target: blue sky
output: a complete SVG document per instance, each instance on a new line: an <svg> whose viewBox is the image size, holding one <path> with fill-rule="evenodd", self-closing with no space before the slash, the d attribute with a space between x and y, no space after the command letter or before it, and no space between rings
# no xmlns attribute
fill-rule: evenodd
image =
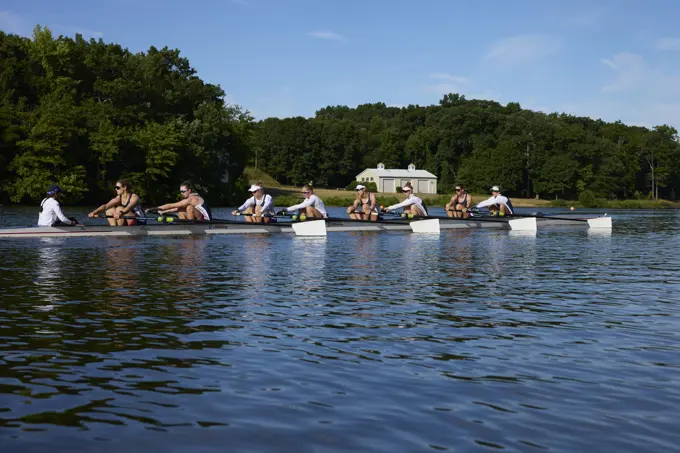
<svg viewBox="0 0 680 453"><path fill-rule="evenodd" d="M399 0L199 0L183 2L168 0L61 0L0 0L0 30L29 36L35 24L46 25L57 34L73 35L77 32L121 44L136 52L166 46L180 49L204 80L220 84L228 94L227 100L245 107L258 119L270 116L312 116L317 109L329 105L355 105L380 101L393 106L434 104L447 92L460 92L468 97L520 103L524 108L568 113L649 126L666 123L680 129L680 1L639 1L429 0L413 1Z"/></svg>

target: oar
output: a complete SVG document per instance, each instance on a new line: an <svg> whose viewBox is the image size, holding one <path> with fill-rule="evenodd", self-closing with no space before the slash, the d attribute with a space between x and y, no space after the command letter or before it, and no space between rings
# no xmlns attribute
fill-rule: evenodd
<svg viewBox="0 0 680 453"><path fill-rule="evenodd" d="M535 215L531 215L515 214L514 217L523 218L548 219L574 222L587 223L590 228L612 228L612 218L606 215L599 217L587 219L579 218L575 218L555 216L548 215L540 213L536 213Z"/></svg>

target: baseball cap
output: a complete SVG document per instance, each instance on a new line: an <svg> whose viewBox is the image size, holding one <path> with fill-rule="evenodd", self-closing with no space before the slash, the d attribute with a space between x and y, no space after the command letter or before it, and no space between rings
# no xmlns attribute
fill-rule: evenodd
<svg viewBox="0 0 680 453"><path fill-rule="evenodd" d="M360 184L356 186L354 190L357 191L358 191L362 190L366 188L364 185L363 185Z"/></svg>
<svg viewBox="0 0 680 453"><path fill-rule="evenodd" d="M251 185L251 187L247 190L250 192L254 192L262 189L262 187L257 185Z"/></svg>
<svg viewBox="0 0 680 453"><path fill-rule="evenodd" d="M56 193L61 192L62 190L58 185L54 184L51 184L47 189L47 194L52 195Z"/></svg>
<svg viewBox="0 0 680 453"><path fill-rule="evenodd" d="M498 186L493 186L491 189L492 193L493 191L497 191L499 192L500 190Z"/></svg>

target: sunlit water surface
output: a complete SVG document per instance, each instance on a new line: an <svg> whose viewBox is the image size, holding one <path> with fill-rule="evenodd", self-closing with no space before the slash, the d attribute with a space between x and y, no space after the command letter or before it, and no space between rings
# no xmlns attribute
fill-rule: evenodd
<svg viewBox="0 0 680 453"><path fill-rule="evenodd" d="M0 452L264 452L557 451L678 451L680 393L680 214L674 211L641 212L615 211L612 233L569 229L543 231L528 236L505 231L443 231L440 236L394 233L333 233L324 239L274 235L199 237L0 239ZM7 207L0 227L33 223L34 211Z"/></svg>

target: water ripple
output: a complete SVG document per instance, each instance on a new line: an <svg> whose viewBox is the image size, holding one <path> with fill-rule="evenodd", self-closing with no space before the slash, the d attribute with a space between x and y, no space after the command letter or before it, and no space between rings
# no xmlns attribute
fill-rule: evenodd
<svg viewBox="0 0 680 453"><path fill-rule="evenodd" d="M268 236L195 238L89 238L0 240L0 451L105 452L161 450L171 452L263 451L271 452L356 451L668 451L677 449L676 416L680 398L680 340L677 295L680 288L680 215L675 212L630 212L616 213L615 230L607 234L578 230L543 231L529 236L497 231L444 231L437 237L400 233L338 233L323 239ZM31 221L20 211L8 210L11 224Z"/></svg>

